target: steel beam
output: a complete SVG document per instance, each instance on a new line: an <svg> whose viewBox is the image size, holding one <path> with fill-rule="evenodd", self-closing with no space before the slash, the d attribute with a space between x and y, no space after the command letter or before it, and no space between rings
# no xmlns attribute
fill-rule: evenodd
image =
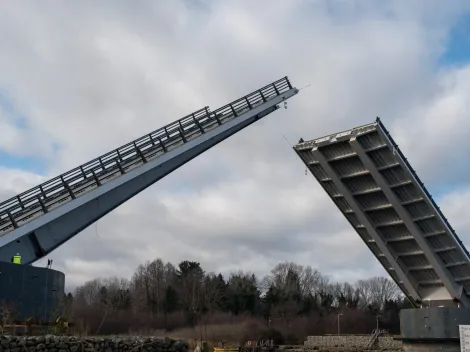
<svg viewBox="0 0 470 352"><path fill-rule="evenodd" d="M406 275L396 260L397 254L390 250L382 239L377 233L374 226L365 215L358 206L353 196L333 170L328 162L318 148L314 147L311 151L315 157L331 179L354 212L359 219L361 223L366 229L388 261L393 267L396 274L407 291L407 293L412 300L413 301L419 301L420 297L417 291L418 286L416 282L413 282L412 278ZM390 268L384 268L389 272Z"/></svg>
<svg viewBox="0 0 470 352"><path fill-rule="evenodd" d="M384 179L362 147L358 144L356 137L352 137L349 142L352 148L359 157L371 174L375 181L389 200L409 231L417 242L429 261L432 267L437 273L439 277L447 288L450 294L449 299L457 298L465 301L467 307L470 302L466 296L462 296L463 288L450 279L448 273L443 272L446 270L445 265L436 255L436 253L429 245L414 221L410 217L408 213L404 208L400 201Z"/></svg>

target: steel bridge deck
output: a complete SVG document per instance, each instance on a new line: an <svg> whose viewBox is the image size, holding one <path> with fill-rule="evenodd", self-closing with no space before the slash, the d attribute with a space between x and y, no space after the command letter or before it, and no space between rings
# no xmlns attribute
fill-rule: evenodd
<svg viewBox="0 0 470 352"><path fill-rule="evenodd" d="M297 89L292 87L288 78L284 77L212 112L206 107L131 142L12 198L0 203L0 261L10 261L10 257L17 251L21 251L24 264L29 264L46 255L109 212L146 188L205 151L258 120L278 109L280 103L298 93Z"/></svg>
<svg viewBox="0 0 470 352"><path fill-rule="evenodd" d="M466 249L380 120L374 123L309 141L301 142L294 146L294 150L389 274L415 306L426 305L426 301L433 301L433 305L459 305L469 306L470 280L470 257Z"/></svg>

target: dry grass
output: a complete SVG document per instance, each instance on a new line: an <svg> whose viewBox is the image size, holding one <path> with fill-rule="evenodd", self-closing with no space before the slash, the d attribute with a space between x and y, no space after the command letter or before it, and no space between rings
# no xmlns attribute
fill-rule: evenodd
<svg viewBox="0 0 470 352"><path fill-rule="evenodd" d="M199 325L194 328L184 328L172 331L147 329L136 331L130 331L130 335L153 336L163 336L176 339L204 341L218 342L224 340L231 342L238 342L245 333L247 323L228 323L226 324L217 324Z"/></svg>
<svg viewBox="0 0 470 352"><path fill-rule="evenodd" d="M226 340L230 342L236 342L245 335L246 327L247 323L236 323L230 324L223 324L197 325L194 329L190 328L185 328L177 330L173 332L168 333L162 332L162 335L166 335L171 338L193 339L211 341L219 341Z"/></svg>
<svg viewBox="0 0 470 352"><path fill-rule="evenodd" d="M305 318L299 318L289 323L281 321L272 321L269 327L267 320L246 316L234 316L226 314L216 314L208 317L194 328L188 327L170 330L146 328L134 329L129 330L129 335L164 336L172 338L185 340L192 344L192 341L206 341L211 347L216 346L222 341L227 341L228 344L234 346L238 344L244 345L247 341L266 340L272 339L277 343L282 344L297 345L302 344L309 331L309 327L316 326L312 322Z"/></svg>
<svg viewBox="0 0 470 352"><path fill-rule="evenodd" d="M236 323L232 324L225 324L221 325L217 324L203 325L199 325L194 328L184 328L169 332L164 330L144 330L136 332L130 332L131 335L150 336L158 336L184 340L189 344L189 351L194 351L197 345L204 341L202 351L203 352L207 352L212 351L214 347L218 346L219 342L223 340L228 341L229 345L235 345L239 340L240 336L242 336L245 329L245 323Z"/></svg>
<svg viewBox="0 0 470 352"><path fill-rule="evenodd" d="M315 313L305 316L300 316L289 318L272 318L269 326L265 319L244 315L237 316L227 313L218 312L201 317L202 321L194 328L190 327L185 327L187 322L184 315L180 312L167 316L166 318L144 314L130 316L124 312L119 312L107 318L98 335L143 336L165 336L185 340L192 346L196 346L195 341L207 341L210 347L217 346L219 342L225 340L231 345L239 343L243 345L247 340L262 340L273 339L276 343L284 345L302 345L307 336L314 335L323 335L337 331L337 321L336 316L332 315L321 316ZM372 318L360 312L352 311L344 314L342 322L344 333L356 335L365 331L371 331L375 324ZM98 327L89 325L101 320L96 312L90 311L86 324L76 324L82 327L85 335L95 335ZM80 333L78 328L73 334Z"/></svg>
<svg viewBox="0 0 470 352"><path fill-rule="evenodd" d="M200 341L205 341L205 349L210 351L222 341L227 341L228 345L235 346L237 343L242 344L249 340L255 340L259 339L262 333L268 329L267 324L260 320L249 317L231 317L227 320L227 316L212 316L204 323L202 323L193 328L187 327L171 331L163 330L141 329L138 331L129 331L130 335L163 336L175 339L187 340L192 351Z"/></svg>

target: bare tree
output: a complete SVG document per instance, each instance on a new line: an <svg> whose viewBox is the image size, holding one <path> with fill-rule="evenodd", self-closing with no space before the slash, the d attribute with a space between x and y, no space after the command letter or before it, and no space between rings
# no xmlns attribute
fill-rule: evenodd
<svg viewBox="0 0 470 352"><path fill-rule="evenodd" d="M146 272L146 267L142 264L138 266L132 278L130 284L130 288L132 293L133 301L132 310L133 308L134 313L146 311L148 304L147 293L147 289L149 286L149 278Z"/></svg>
<svg viewBox="0 0 470 352"><path fill-rule="evenodd" d="M322 276L320 272L316 269L314 269L307 265L302 271L300 275L300 280L302 292L305 296L309 294L314 295L318 290Z"/></svg>
<svg viewBox="0 0 470 352"><path fill-rule="evenodd" d="M387 278L383 277L375 277L365 280L360 280L356 283L356 287L358 291L360 298L360 304L361 308L365 308L372 305L376 305L379 309L383 309L385 302L389 300L394 300L400 297L400 291L396 284L391 280Z"/></svg>
<svg viewBox="0 0 470 352"><path fill-rule="evenodd" d="M120 310L130 309L131 305L130 284L129 280L115 277L113 277L103 280L102 281L103 285L100 289L99 296L100 302L100 306L103 311L103 316L100 324L96 332L97 335L101 328L107 317Z"/></svg>
<svg viewBox="0 0 470 352"><path fill-rule="evenodd" d="M158 258L153 261L145 263L144 265L140 265L135 272L131 281L131 288L136 300L136 306L132 308L136 311L149 311L155 315L162 314L164 310L165 293L168 287L174 283L176 275L176 268L170 263L165 263L160 259Z"/></svg>
<svg viewBox="0 0 470 352"><path fill-rule="evenodd" d="M284 262L276 265L272 270L270 274L263 278L261 287L264 292L272 286L281 291L287 291L289 283L288 280L289 273L297 275L299 281L301 292L305 296L310 294L314 295L321 287L323 278L319 271L310 267L311 266L304 267L301 265L291 262Z"/></svg>
<svg viewBox="0 0 470 352"><path fill-rule="evenodd" d="M98 278L86 282L81 286L77 287L75 292L75 296L79 302L86 306L90 307L99 304L99 295L100 289L103 285L102 279Z"/></svg>
<svg viewBox="0 0 470 352"><path fill-rule="evenodd" d="M332 286L335 298L335 303L338 307L342 307L355 308L359 304L360 296L359 290L357 288L346 282L342 283L337 283Z"/></svg>

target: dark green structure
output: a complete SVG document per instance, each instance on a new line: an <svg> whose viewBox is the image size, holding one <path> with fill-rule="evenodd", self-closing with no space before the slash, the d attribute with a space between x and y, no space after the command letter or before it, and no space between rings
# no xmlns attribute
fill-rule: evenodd
<svg viewBox="0 0 470 352"><path fill-rule="evenodd" d="M12 322L24 322L30 318L34 318L38 322L50 322L55 321L58 317L63 315L63 308L65 277L64 273L52 269L36 267L28 265L21 265L4 262L0 262L0 321L7 313Z"/></svg>

